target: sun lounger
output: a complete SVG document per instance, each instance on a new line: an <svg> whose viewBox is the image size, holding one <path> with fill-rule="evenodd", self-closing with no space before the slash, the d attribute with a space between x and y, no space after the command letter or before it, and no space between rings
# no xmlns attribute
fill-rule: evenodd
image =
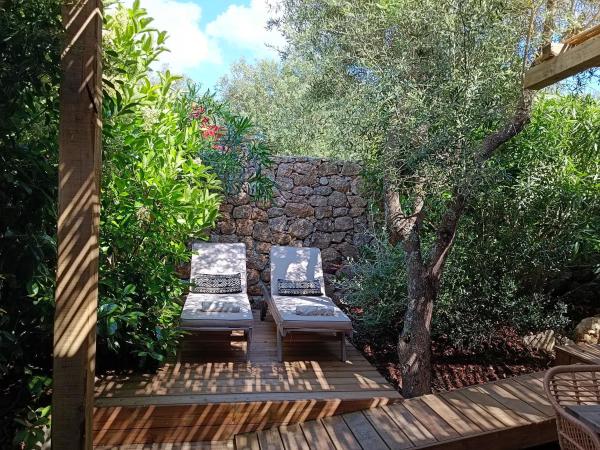
<svg viewBox="0 0 600 450"><path fill-rule="evenodd" d="M316 248L305 248L273 246L270 253L271 275L271 291L265 293L268 307L276 323L277 329L277 348L279 361L283 361L283 339L289 332L335 332L340 339L341 360L346 361L345 336L352 334L352 324L348 316L341 311L325 293L323 273L320 250ZM319 292L308 295L280 295L278 280L288 280L296 282L305 281L319 281Z"/></svg>

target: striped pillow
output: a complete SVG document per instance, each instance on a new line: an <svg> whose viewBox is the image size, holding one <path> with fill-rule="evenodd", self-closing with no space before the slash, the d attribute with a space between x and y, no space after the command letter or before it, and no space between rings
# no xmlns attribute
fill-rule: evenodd
<svg viewBox="0 0 600 450"><path fill-rule="evenodd" d="M278 294L284 296L300 296L304 295L309 296L321 296L322 294L320 280L303 280L297 281L282 279L278 279Z"/></svg>
<svg viewBox="0 0 600 450"><path fill-rule="evenodd" d="M241 279L241 273L236 273L234 274L198 274L193 280L190 292L194 293L213 294L229 294L242 292Z"/></svg>

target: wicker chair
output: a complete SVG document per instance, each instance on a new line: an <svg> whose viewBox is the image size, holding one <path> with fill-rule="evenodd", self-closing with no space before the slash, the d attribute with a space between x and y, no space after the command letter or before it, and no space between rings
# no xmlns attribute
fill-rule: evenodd
<svg viewBox="0 0 600 450"><path fill-rule="evenodd" d="M600 365L571 365L552 367L546 374L544 380L544 387L549 400L556 414L556 419L559 442L562 450L600 450L600 436L589 426L569 413L564 407L571 405L592 404L600 404Z"/></svg>

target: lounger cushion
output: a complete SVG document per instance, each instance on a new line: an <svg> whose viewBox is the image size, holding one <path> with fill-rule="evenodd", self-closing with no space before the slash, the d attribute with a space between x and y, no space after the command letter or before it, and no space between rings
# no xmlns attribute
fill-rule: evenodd
<svg viewBox="0 0 600 450"><path fill-rule="evenodd" d="M237 327L242 328L252 327L253 317L250 304L246 294L199 294L189 293L184 305L180 323L182 328L205 328L214 327L233 328ZM202 311L202 303L207 301L224 302L234 302L240 306L240 311L236 313L226 312L208 312Z"/></svg>
<svg viewBox="0 0 600 450"><path fill-rule="evenodd" d="M352 331L352 323L348 316L341 311L332 301L331 299L325 296L316 297L302 296L295 297L275 295L271 297L272 305L271 311L277 323L283 328L294 328L317 329L340 331ZM334 312L332 316L302 316L296 314L296 307L304 305L325 306L333 308Z"/></svg>

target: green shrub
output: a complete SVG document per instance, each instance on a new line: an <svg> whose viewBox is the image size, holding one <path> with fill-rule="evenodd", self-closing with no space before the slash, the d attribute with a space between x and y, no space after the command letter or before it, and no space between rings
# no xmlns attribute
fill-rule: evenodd
<svg viewBox="0 0 600 450"><path fill-rule="evenodd" d="M512 327L521 333L546 329L565 330L569 315L566 304L550 288L553 279L572 266L596 268L600 265L600 223L597 219L600 215L600 153L596 150L600 139L600 102L590 97L557 96L540 99L536 104L531 124L520 136L509 144L492 164L480 194L475 197L460 224L457 239L447 263L441 291L434 313L433 334L446 336L454 346L474 348L492 340L503 327ZM390 248L383 239L376 239L364 252L366 258L353 264L353 277L342 282L349 292L346 299L361 312L357 318L373 333L386 329L391 334L400 329L406 305L405 274L395 268L402 267L402 250Z"/></svg>

